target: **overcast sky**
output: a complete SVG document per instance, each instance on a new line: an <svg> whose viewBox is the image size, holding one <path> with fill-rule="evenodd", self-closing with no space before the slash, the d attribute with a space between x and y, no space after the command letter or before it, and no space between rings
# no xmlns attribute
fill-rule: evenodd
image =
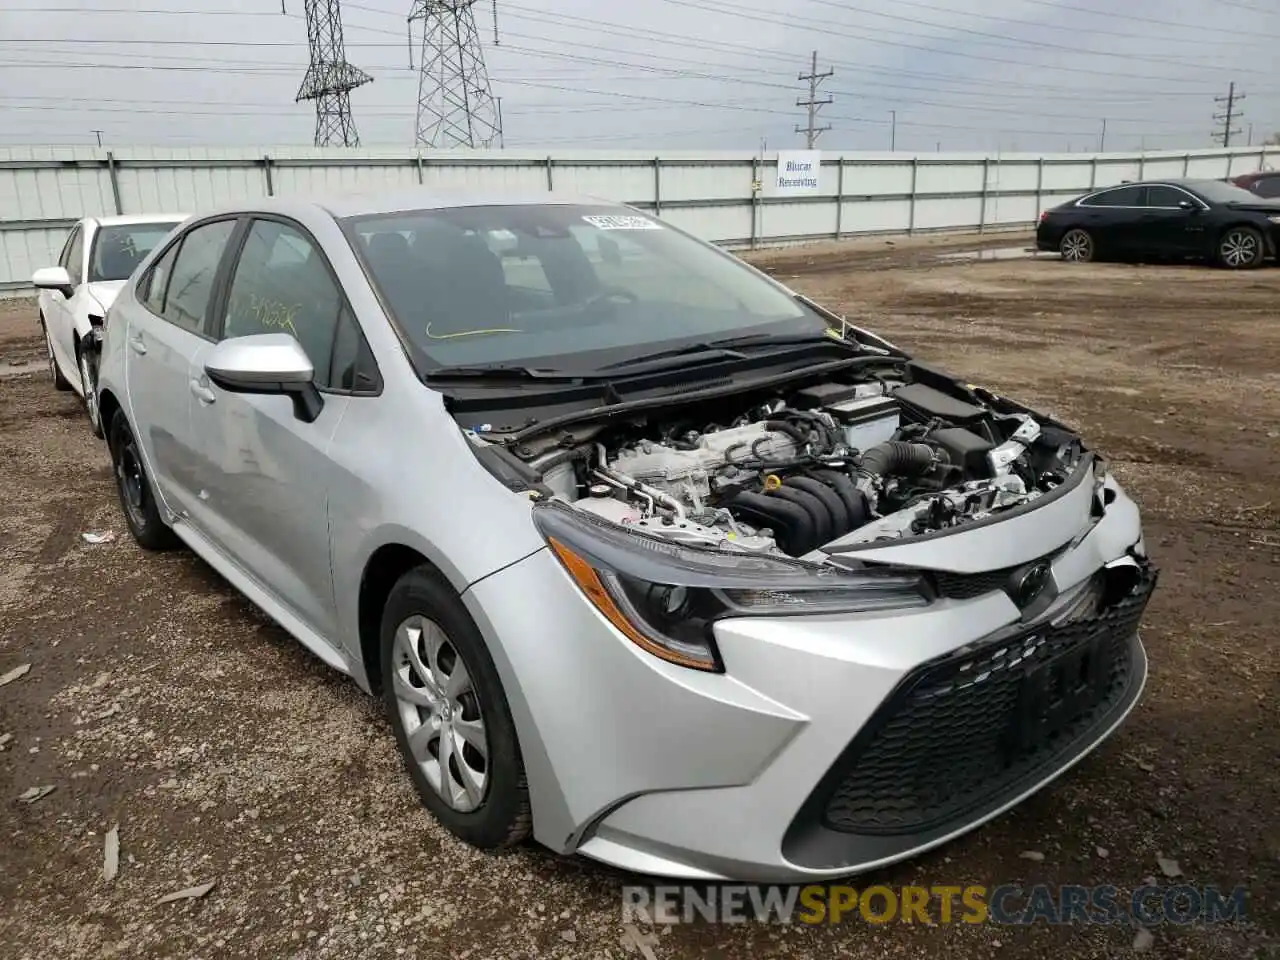
<svg viewBox="0 0 1280 960"><path fill-rule="evenodd" d="M835 101L820 110L820 148L833 150L903 150L1097 150L1104 117L1107 149L1180 149L1212 146L1213 117L1232 80L1245 95L1238 143L1259 142L1280 129L1280 76L1275 75L1280 16L1278 0L840 0L497 0L500 45L494 46L493 0L478 0L474 9L495 94L502 98L506 148L745 149L803 147L800 75L816 47L820 71L835 70L819 89ZM293 101L308 60L302 1L246 0L4 0L0 16L0 144L93 144L99 129L106 145L308 144L312 141L313 107ZM410 0L354 0L343 4L347 59L375 78L351 95L362 146L411 146L418 85L405 32Z"/></svg>

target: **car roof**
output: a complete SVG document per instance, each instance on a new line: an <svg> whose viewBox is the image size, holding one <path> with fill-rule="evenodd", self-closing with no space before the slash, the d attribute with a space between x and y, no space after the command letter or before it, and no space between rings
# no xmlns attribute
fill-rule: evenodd
<svg viewBox="0 0 1280 960"><path fill-rule="evenodd" d="M177 224L187 219L189 215L181 213L156 213L154 214L116 215L106 216L99 216L87 218L99 227L132 225L153 223L170 222Z"/></svg>
<svg viewBox="0 0 1280 960"><path fill-rule="evenodd" d="M442 191L420 188L325 194L307 194L266 197L223 205L216 209L201 211L201 217L259 213L273 213L298 218L318 212L336 219L365 216L404 213L420 210L457 208L471 206L516 205L532 206L573 204L614 207L620 211L628 209L624 204L604 198L548 191L513 190L507 191Z"/></svg>

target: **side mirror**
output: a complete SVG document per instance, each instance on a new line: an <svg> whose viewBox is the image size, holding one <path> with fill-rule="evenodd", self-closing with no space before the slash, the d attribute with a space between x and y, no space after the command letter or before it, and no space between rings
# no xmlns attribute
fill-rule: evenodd
<svg viewBox="0 0 1280 960"><path fill-rule="evenodd" d="M313 365L299 343L290 334L273 333L250 335L223 340L211 350L204 364L205 373L214 384L231 393L288 395L292 398L295 415L305 422L315 422L323 407L323 399L315 385Z"/></svg>
<svg viewBox="0 0 1280 960"><path fill-rule="evenodd" d="M73 297L74 289L68 271L63 267L57 266L39 269L32 275L32 284L38 289L51 290L59 292L66 298Z"/></svg>
<svg viewBox="0 0 1280 960"><path fill-rule="evenodd" d="M1183 200L1178 203L1178 207L1183 211L1190 212L1198 208L1189 200Z"/></svg>

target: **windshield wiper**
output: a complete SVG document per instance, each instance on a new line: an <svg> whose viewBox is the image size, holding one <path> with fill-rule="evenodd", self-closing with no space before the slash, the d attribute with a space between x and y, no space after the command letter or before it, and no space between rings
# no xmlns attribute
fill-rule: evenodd
<svg viewBox="0 0 1280 960"><path fill-rule="evenodd" d="M479 365L443 366L426 372L425 380L481 380L526 381L557 383L577 383L583 380L583 376L552 369L535 368L521 365L509 364L483 364Z"/></svg>
<svg viewBox="0 0 1280 960"><path fill-rule="evenodd" d="M835 347L858 352L857 345L822 334L755 334L700 342L673 349L628 358L600 367L600 371L625 371L627 375L690 367L723 360L745 360L768 355L774 351L768 349L745 352L740 348L762 347ZM792 351L782 350L783 355Z"/></svg>
<svg viewBox="0 0 1280 960"><path fill-rule="evenodd" d="M829 328L829 332L805 334L752 334L711 341L709 346L731 349L757 346L772 347L833 345L856 350L860 348L858 344L841 338L834 330Z"/></svg>
<svg viewBox="0 0 1280 960"><path fill-rule="evenodd" d="M649 369L667 369L686 365L682 362L670 363L671 360L693 359L696 363L719 359L746 359L748 355L738 351L704 343L695 343L680 347L627 358L602 366L599 370L615 370L628 369L634 372Z"/></svg>

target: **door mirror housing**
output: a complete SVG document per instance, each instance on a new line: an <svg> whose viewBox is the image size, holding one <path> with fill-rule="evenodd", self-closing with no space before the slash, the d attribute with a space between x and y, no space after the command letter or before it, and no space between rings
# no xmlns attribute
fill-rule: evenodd
<svg viewBox="0 0 1280 960"><path fill-rule="evenodd" d="M1178 207L1185 212L1191 212L1199 208L1189 200L1183 200L1178 202Z"/></svg>
<svg viewBox="0 0 1280 960"><path fill-rule="evenodd" d="M68 271L62 266L41 268L32 275L32 284L38 289L55 291L60 293L69 300L74 294L74 288Z"/></svg>
<svg viewBox="0 0 1280 960"><path fill-rule="evenodd" d="M269 333L229 338L218 343L210 352L203 367L211 382L228 392L248 394L285 395L292 398L295 415L305 422L314 422L323 408L323 399L314 383L314 367L297 340L285 333Z"/></svg>

